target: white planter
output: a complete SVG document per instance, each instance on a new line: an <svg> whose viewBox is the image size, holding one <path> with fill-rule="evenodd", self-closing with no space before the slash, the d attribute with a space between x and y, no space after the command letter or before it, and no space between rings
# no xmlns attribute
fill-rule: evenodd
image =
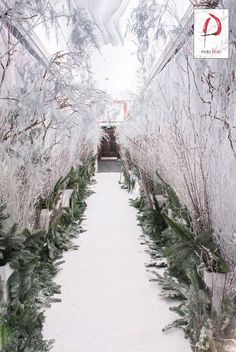
<svg viewBox="0 0 236 352"><path fill-rule="evenodd" d="M236 283L236 274L233 272L223 273L209 272L206 270L204 270L204 280L207 286L210 290L221 290L219 291L225 290L230 291L228 290L236 289L235 287Z"/></svg>
<svg viewBox="0 0 236 352"><path fill-rule="evenodd" d="M29 221L27 225L27 228L31 230L33 230L35 227L35 222L36 216L35 212L33 213L29 216Z"/></svg>
<svg viewBox="0 0 236 352"><path fill-rule="evenodd" d="M137 178L136 177L135 184L134 188L132 192L135 196L140 196L140 186Z"/></svg>
<svg viewBox="0 0 236 352"><path fill-rule="evenodd" d="M166 205L167 199L167 198L162 195L155 195L156 200L159 206L160 207L162 207L165 203Z"/></svg>
<svg viewBox="0 0 236 352"><path fill-rule="evenodd" d="M129 170L129 174L130 180L133 180L134 178L133 170Z"/></svg>
<svg viewBox="0 0 236 352"><path fill-rule="evenodd" d="M56 209L63 208L69 208L70 206L70 199L74 191L74 189L66 189L62 191L61 190L58 201L56 205Z"/></svg>
<svg viewBox="0 0 236 352"><path fill-rule="evenodd" d="M7 303L8 301L9 295L8 282L9 278L12 274L15 271L10 267L9 263L8 263L3 266L0 266L0 279L2 294L2 303Z"/></svg>
<svg viewBox="0 0 236 352"><path fill-rule="evenodd" d="M66 189L62 192L61 199L61 207L64 208L69 208L70 206L70 200L72 195L74 191L74 189Z"/></svg>
<svg viewBox="0 0 236 352"><path fill-rule="evenodd" d="M40 213L39 223L40 229L42 229L46 231L47 232L48 232L50 223L51 215L52 215L52 211L48 209L42 209Z"/></svg>
<svg viewBox="0 0 236 352"><path fill-rule="evenodd" d="M204 270L204 274L203 278L206 285L209 289L212 295L212 304L213 310L219 312L222 299L224 296L231 297L235 295L236 293L236 273L232 272L226 273L222 273L208 272L205 268Z"/></svg>

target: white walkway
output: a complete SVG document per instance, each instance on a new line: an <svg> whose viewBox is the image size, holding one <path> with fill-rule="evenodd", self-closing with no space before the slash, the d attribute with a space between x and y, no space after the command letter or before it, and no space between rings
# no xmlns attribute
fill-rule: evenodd
<svg viewBox="0 0 236 352"><path fill-rule="evenodd" d="M148 281L149 277L144 264L149 261L149 257L145 252L145 247L140 244L140 229L137 225L135 209L129 206L128 201L130 195L125 191L120 189L118 182L119 174L115 173L100 173L96 175L97 182L95 189L96 193L89 198L86 214L87 218L87 232L83 233L77 242L80 246L79 250L66 253L65 258L66 262L57 279L62 286L62 303L55 304L47 313L45 328L45 338L56 338L56 343L53 352L190 352L189 342L185 340L181 331L177 330L164 334L160 330L176 316L168 310L168 305L163 298L158 297L159 289L157 285Z"/></svg>

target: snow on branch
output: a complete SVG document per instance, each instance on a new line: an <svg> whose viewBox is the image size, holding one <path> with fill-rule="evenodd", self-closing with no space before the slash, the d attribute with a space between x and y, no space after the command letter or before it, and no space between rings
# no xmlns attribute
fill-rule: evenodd
<svg viewBox="0 0 236 352"><path fill-rule="evenodd" d="M196 232L212 228L226 258L230 262L235 258L236 248L232 243L236 230L236 199L234 192L236 185L236 134L235 105L236 101L235 78L235 39L236 31L233 25L230 35L230 58L226 60L193 60L192 42L190 37L173 58L167 63L162 71L153 76L148 86L135 101L129 117L120 129L119 138L122 148L130 153L132 161L147 174L154 178L157 172L173 188L181 201L190 210ZM233 18L236 10L236 3L229 1L230 9L231 23L235 22Z"/></svg>
<svg viewBox="0 0 236 352"><path fill-rule="evenodd" d="M47 198L51 193L57 181L68 173L72 166L77 166L86 161L90 155L95 153L100 140L100 131L98 123L100 107L109 100L106 94L96 89L90 70L89 51L92 47L97 47L96 40L93 34L93 25L87 19L86 14L70 8L66 0L63 7L55 6L56 1L7 1L4 6L0 5L0 24L2 29L0 39L0 152L0 203L5 204L10 215L6 224L18 223L20 228L33 227L37 209L42 198ZM58 29L58 21L62 18L67 20L73 43L69 45L67 52L57 52L51 58L47 58L47 65L41 65L36 56L30 57L31 53L21 39L14 36L9 26L5 26L7 21L21 30L22 35L30 42L32 33L36 25L41 22L45 24L45 28L52 27ZM25 25L29 30L23 31Z"/></svg>

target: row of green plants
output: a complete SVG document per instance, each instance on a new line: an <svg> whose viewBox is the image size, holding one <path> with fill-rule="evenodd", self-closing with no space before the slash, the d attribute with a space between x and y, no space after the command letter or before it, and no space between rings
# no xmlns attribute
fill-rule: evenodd
<svg viewBox="0 0 236 352"><path fill-rule="evenodd" d="M0 319L0 350L4 352L48 352L52 347L54 341L45 341L42 332L44 320L44 311L51 306L52 302L59 302L60 287L53 281L55 276L58 272L63 261L63 251L76 248L73 243L73 239L83 232L82 225L84 218L84 211L86 207L86 199L91 193L89 186L93 182L94 166L94 158L90 158L87 162L80 166L78 169L72 168L69 173L65 178L58 181L49 199L39 201L40 207L48 207L54 210L56 200L63 189L69 188L74 190L71 199L69 208L57 209L53 214L48 233L45 231L36 231L32 232L27 229L19 232L16 223L10 230L5 231L3 226L7 216L3 205L0 209L0 266L10 263L10 267L14 270L8 281L9 299L7 304L1 304Z"/></svg>
<svg viewBox="0 0 236 352"><path fill-rule="evenodd" d="M145 241L148 245L152 261L147 269L154 275L153 281L157 281L162 286L162 295L167 298L180 300L179 306L169 308L178 314L179 318L172 323L162 328L164 332L174 327L183 328L186 338L189 338L194 352L205 352L220 351L217 341L224 340L232 333L231 324L235 316L236 308L236 298L222 297L220 317L212 310L212 300L211 293L204 282L203 271L218 273L226 273L230 270L214 240L213 230L196 232L187 208L182 206L175 192L161 177L157 176L155 180L149 178L149 185L153 206L147 202L146 196L141 184L140 196L130 200L130 204L138 210L137 216L139 224L142 228ZM126 170L123 187L130 190L131 181ZM162 195L167 199L164 204L158 205L156 194ZM158 268L165 268L163 276L158 273ZM140 175L137 169L134 174Z"/></svg>

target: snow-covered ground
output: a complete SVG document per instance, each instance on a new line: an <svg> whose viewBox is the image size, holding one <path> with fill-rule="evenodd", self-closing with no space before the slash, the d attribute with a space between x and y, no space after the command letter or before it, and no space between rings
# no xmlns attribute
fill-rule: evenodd
<svg viewBox="0 0 236 352"><path fill-rule="evenodd" d="M95 193L89 199L86 214L86 224L87 232L83 233L77 241L80 250L66 253L64 257L66 261L56 281L62 285L62 302L54 305L47 311L45 327L45 338L56 340L53 352L191 352L188 341L184 339L182 331L174 330L165 334L160 330L175 318L174 314L169 311L168 303L162 298L158 296L160 290L156 284L149 281L149 277L144 264L149 261L149 256L145 252L145 247L140 244L141 229L137 225L135 209L129 206L128 201L130 195L125 191L121 189L118 183L119 173L97 173L96 178Z"/></svg>

